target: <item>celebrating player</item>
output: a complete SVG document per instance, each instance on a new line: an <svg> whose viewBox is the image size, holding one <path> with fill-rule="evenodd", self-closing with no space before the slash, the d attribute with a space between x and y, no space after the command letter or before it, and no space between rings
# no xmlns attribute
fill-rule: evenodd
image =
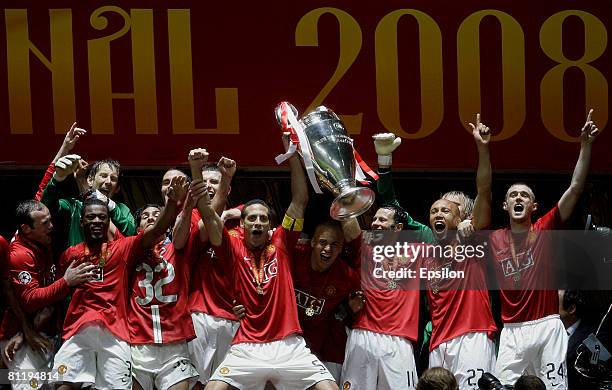
<svg viewBox="0 0 612 390"><path fill-rule="evenodd" d="M428 301L433 325L430 346L429 367L444 367L455 375L460 389L478 390L478 380L483 373L492 371L495 363L495 349L491 337L496 328L491 311L490 303L486 280L486 263L484 245L477 253L476 245L481 244L481 240L459 241L457 228L462 219L458 204L446 199L441 199L433 203L430 209L430 225L436 240L435 245L440 248L444 248L445 255L425 256L422 260L423 267L430 271L439 271L443 270L463 272L465 278L434 278L426 281ZM491 206L491 169L488 145L491 136L489 129L480 122L480 115L477 115L476 125L472 125L474 138L478 147L479 161L476 178L478 191L474 207L474 214L471 222L477 231L488 225ZM446 248L452 248L453 254L446 256Z"/></svg>
<svg viewBox="0 0 612 390"><path fill-rule="evenodd" d="M533 190L524 183L515 183L508 189L503 206L509 217L511 227L494 231L490 238L493 260L500 289L504 327L501 333L500 346L496 366L497 375L503 384L512 384L527 370L535 374L544 381L548 389L562 390L567 388L567 380L565 362L568 338L558 313L558 292L550 289L552 282L553 247L552 236L543 231L558 228L569 218L584 187L591 157L592 144L599 131L591 119L592 110L590 110L580 136L581 147L570 185L556 205L533 224L530 217L539 208ZM542 286L550 288L545 291Z"/></svg>
<svg viewBox="0 0 612 390"><path fill-rule="evenodd" d="M244 229L244 236L230 234L213 208L208 205L202 216L211 243L220 262L232 269L234 283L231 294L246 307L246 315L242 320L229 353L213 375L206 388L210 390L230 388L230 385L238 388L263 389L268 380L278 388L293 388L338 389L328 369L308 350L300 333L295 296L291 274L291 252L303 227L303 216L308 197L305 175L296 155L290 158L292 199L282 223L269 238L270 224L270 207L260 199L247 202L242 211L241 224Z"/></svg>
<svg viewBox="0 0 612 390"><path fill-rule="evenodd" d="M185 196L184 179L176 178L169 193L169 201L153 226L136 236L119 238L113 241L108 242L109 214L108 204L97 199L88 199L83 204L81 224L85 235L85 241L69 248L63 254L59 266L64 267L74 261L78 264L85 262L90 262L96 265L96 278L78 287L73 293L64 324L63 337L65 341L55 357L53 371L59 374L60 389L78 388L85 384L92 384L99 389L130 389L132 385L132 375L131 352L128 344L130 336L127 324L128 312L128 273L136 260L144 256L144 249L152 247L174 221L177 213L177 202Z"/></svg>

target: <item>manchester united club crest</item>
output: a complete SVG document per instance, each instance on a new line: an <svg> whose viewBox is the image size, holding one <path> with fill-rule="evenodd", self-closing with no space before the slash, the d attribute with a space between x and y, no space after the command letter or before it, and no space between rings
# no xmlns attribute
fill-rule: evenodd
<svg viewBox="0 0 612 390"><path fill-rule="evenodd" d="M325 292L327 296L335 296L337 291L335 287L336 286L330 285L325 288Z"/></svg>
<svg viewBox="0 0 612 390"><path fill-rule="evenodd" d="M345 381L343 385L343 390L349 390L351 387L351 383L349 381Z"/></svg>
<svg viewBox="0 0 612 390"><path fill-rule="evenodd" d="M219 373L222 375L226 375L229 374L230 370L228 367L222 367L219 369Z"/></svg>
<svg viewBox="0 0 612 390"><path fill-rule="evenodd" d="M67 366L63 364L58 367L58 372L60 375L64 375L67 371Z"/></svg>

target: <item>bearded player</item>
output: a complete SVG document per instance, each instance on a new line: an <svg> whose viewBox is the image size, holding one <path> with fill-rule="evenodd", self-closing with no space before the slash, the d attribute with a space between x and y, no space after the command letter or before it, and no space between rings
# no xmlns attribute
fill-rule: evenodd
<svg viewBox="0 0 612 390"><path fill-rule="evenodd" d="M270 207L260 199L247 202L242 210L241 225L244 229L244 236L230 234L213 208L208 205L202 216L210 241L220 261L232 270L234 284L230 294L245 306L247 314L242 320L229 353L213 375L206 388L210 390L234 388L243 389L263 389L268 380L278 389L337 389L334 379L322 363L309 351L301 335L291 271L291 251L295 246L303 225L303 217L308 198L306 181L298 156L290 157L292 199L282 223L269 238L270 224Z"/></svg>
<svg viewBox="0 0 612 390"><path fill-rule="evenodd" d="M538 376L546 385L548 389L567 389L567 378L565 365L568 337L558 313L558 290L543 290L541 286L552 287L553 244L551 236L543 231L560 228L570 216L584 188L592 151L592 143L600 131L591 120L592 110L590 110L580 135L581 148L570 185L556 205L535 223L531 222L532 214L539 208L533 190L524 183L513 184L506 193L503 208L509 215L510 228L497 230L491 234L490 243L496 275L499 284L504 327L501 333L500 346L496 366L497 375L503 384L513 384L525 370Z"/></svg>
<svg viewBox="0 0 612 390"><path fill-rule="evenodd" d="M154 225L136 236L124 237L108 242L108 232L110 219L108 205L97 199L86 200L83 205L81 220L85 241L67 249L60 260L60 267L65 269L67 264L89 262L97 266L95 279L81 285L74 290L64 323L63 337L65 341L55 357L53 371L59 374L60 389L75 389L91 383L96 389L130 389L132 385L132 368L130 347L128 343L130 339L127 320L128 316L128 274L135 260L144 256L144 250L151 247L176 219L178 201L184 197L186 190L184 179L175 178L169 201Z"/></svg>

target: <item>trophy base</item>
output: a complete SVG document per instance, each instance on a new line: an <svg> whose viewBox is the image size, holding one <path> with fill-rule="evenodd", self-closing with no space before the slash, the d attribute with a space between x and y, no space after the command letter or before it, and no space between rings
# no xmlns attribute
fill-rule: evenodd
<svg viewBox="0 0 612 390"><path fill-rule="evenodd" d="M339 195L332 203L330 210L330 216L334 219L340 221L344 221L350 218L359 216L367 211L373 203L375 198L375 194L371 189L363 187L352 187Z"/></svg>

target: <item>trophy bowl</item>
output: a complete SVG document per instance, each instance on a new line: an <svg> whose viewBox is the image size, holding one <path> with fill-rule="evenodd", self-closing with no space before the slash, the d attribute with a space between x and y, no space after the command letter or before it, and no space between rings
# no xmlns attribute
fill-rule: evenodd
<svg viewBox="0 0 612 390"><path fill-rule="evenodd" d="M336 196L330 208L330 216L334 219L341 221L358 216L366 212L373 203L375 198L374 192L369 188L357 186L355 178L355 160L352 139L348 136L344 125L336 114L325 107L321 106L306 115L299 121L302 126L306 135L312 156L313 164L318 183Z"/></svg>

